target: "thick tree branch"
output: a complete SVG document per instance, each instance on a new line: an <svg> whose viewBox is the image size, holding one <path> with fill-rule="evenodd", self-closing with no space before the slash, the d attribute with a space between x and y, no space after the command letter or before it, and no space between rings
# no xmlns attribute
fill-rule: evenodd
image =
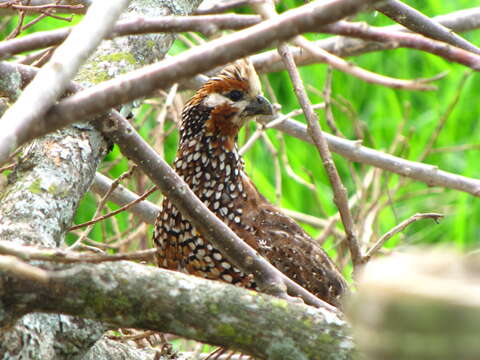
<svg viewBox="0 0 480 360"><path fill-rule="evenodd" d="M353 141L337 137L330 134L324 133L331 150L352 161L367 164L425 183L430 186L436 186L454 189L466 192L476 196L480 196L480 181L478 180L441 170L435 166L418 162L411 161L363 146L357 141ZM35 69L27 66L16 65L4 62L0 62L0 76L4 78L13 77L19 77L22 83L28 83L35 73ZM304 141L312 143L310 136L308 134L306 125L292 119L287 119L282 121L273 127L290 135L298 138ZM2 91L8 94L12 94L19 90L7 88L8 83L3 83ZM68 91L78 91L81 87L71 84ZM148 210L152 215L152 210ZM18 75L16 70L19 70Z"/></svg>
<svg viewBox="0 0 480 360"><path fill-rule="evenodd" d="M15 147L8 141L2 137L4 124L0 121L0 163L4 162L10 152L20 145L34 138L80 120L100 114L107 108L111 108L150 94L161 86L165 88L180 80L190 77L204 71L260 50L275 41L281 41L303 32L310 31L319 26L334 22L344 17L359 11L377 0L337 0L329 2L315 2L286 12L279 17L262 23L187 51L178 56L169 58L162 61L108 81L70 97L53 106L47 114L46 118L39 117L30 119L30 125L24 127L21 131L8 135L16 137ZM48 123L43 119L48 118Z"/></svg>
<svg viewBox="0 0 480 360"><path fill-rule="evenodd" d="M122 0L113 2L106 2L96 1L89 9L86 15L70 34L63 44L57 48L49 62L38 71L35 77L22 92L19 98L5 113L0 120L0 125L5 136L3 139L7 152L2 155L0 150L0 158L8 156L10 151L20 145L17 141L16 135L32 125L32 118L42 118L49 107L57 101L58 97L64 93L66 87L73 78L82 64L95 49L108 31L113 27L115 22L131 0ZM46 88L45 84L50 84Z"/></svg>
<svg viewBox="0 0 480 360"><path fill-rule="evenodd" d="M402 40L386 42L378 42L378 38L373 41L368 41L337 36L315 42L316 46L331 53L341 57L347 57L361 55L370 52L391 49L395 49L401 46ZM454 12L450 14L434 17L433 20L455 31L460 32L469 31L480 27L480 7ZM255 55L251 58L257 70L261 72L273 72L285 69L279 55L276 51L270 51ZM317 62L316 58L299 49L292 49L297 65L307 65ZM377 31L389 34L399 31L409 33L411 32L399 25L394 25L381 28ZM339 24L332 24L327 27L323 27L323 31L336 30L340 29ZM444 54L448 53L450 46L446 46ZM350 34L343 34L350 36L355 36L353 32ZM347 25L353 27L360 25L355 24ZM435 47L441 48L434 41ZM469 56L476 56L472 52ZM366 27L369 29L377 29L370 27ZM404 39L405 47L407 42Z"/></svg>
<svg viewBox="0 0 480 360"><path fill-rule="evenodd" d="M336 313L323 309L316 309L302 304L294 303L226 284L127 262L86 265L56 265L56 271L49 271L49 286L21 279L9 280L3 286L4 291L0 296L3 308L1 314L16 315L33 311L61 313L99 320L116 326L149 329L176 334L200 341L231 348L260 358L297 360L303 358L328 360L353 358L354 348L351 338L347 335L349 326Z"/></svg>
<svg viewBox="0 0 480 360"><path fill-rule="evenodd" d="M440 170L437 166L411 161L363 146L359 141L354 141L345 139L326 133L324 134L331 150L343 156L350 161L368 164L388 171L403 176L420 181L430 186L436 186L454 189L466 192L478 197L480 197L480 180L474 179ZM308 132L306 125L290 118L273 127L290 135L311 143L314 143Z"/></svg>
<svg viewBox="0 0 480 360"><path fill-rule="evenodd" d="M52 247L58 246L62 241L65 230L69 228L79 202L93 179L99 161L104 155L108 145L100 133L87 124L78 124L62 131L37 140L28 148L29 152L17 168L3 195L3 200L0 204L1 230L2 239L41 244ZM128 358L136 352L123 346L113 347L111 342L97 341L106 328L95 321L55 315L55 316L29 314L21 319L10 331L1 333L1 351L10 359L32 358L28 354L38 354L38 358L44 360L52 359L93 358L98 360L111 358L112 353ZM89 66L80 70L80 78L83 84L92 84L111 76L159 59L168 49L174 38L171 34L155 34L136 37L133 42L129 37L103 42L95 55L89 59ZM176 13L185 15L198 5L197 1L136 0L129 10L129 16L155 16ZM2 84L10 88L10 93L16 94L26 83L20 84L23 74L8 71L0 76ZM75 85L66 91L75 90ZM50 82L43 85L47 88Z"/></svg>
<svg viewBox="0 0 480 360"><path fill-rule="evenodd" d="M398 0L389 0L375 7L376 9L400 24L411 30L427 37L432 38L475 53L480 55L480 49L476 46L456 34L450 29L441 25L415 9Z"/></svg>
<svg viewBox="0 0 480 360"><path fill-rule="evenodd" d="M96 123L104 134L118 144L123 154L138 165L142 170L172 202L180 211L206 239L222 252L224 256L236 266L247 273L253 273L263 291L284 297L286 288L290 295L301 297L306 303L319 307L326 307L334 311L333 307L317 298L278 270L243 241L222 221L214 214L208 208L193 192L184 181L148 144L135 130L130 123L113 110L109 121Z"/></svg>
<svg viewBox="0 0 480 360"><path fill-rule="evenodd" d="M89 131L69 128L47 136L43 139L34 141L29 148L11 176L11 182L2 195L0 206L0 238L21 243L36 244L45 247L54 247L59 246L74 216L79 200L87 190L98 165L106 150L102 145L104 140L99 134ZM21 319L11 331L2 331L0 338L0 351L10 359L29 358L33 350L42 359L81 357L97 340L105 330L102 325L90 320L75 319L65 316L50 317L46 315L30 314ZM95 147L98 151L91 151L90 147ZM79 131L82 137L76 137ZM2 274L0 281L5 280Z"/></svg>
<svg viewBox="0 0 480 360"><path fill-rule="evenodd" d="M167 32L172 33L191 31L195 31L209 34L226 29L236 30L245 28L259 23L261 19L258 16L226 14L227 15L183 16L161 16L153 18L147 18L141 17L120 21L115 26L106 36L106 38L112 38L120 36ZM73 28L63 28L54 30L38 32L22 37L0 42L0 59L8 57L26 51L30 51L60 44L68 35Z"/></svg>

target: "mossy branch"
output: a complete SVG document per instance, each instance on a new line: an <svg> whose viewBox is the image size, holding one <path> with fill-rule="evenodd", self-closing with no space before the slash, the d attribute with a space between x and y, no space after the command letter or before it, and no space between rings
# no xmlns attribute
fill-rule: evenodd
<svg viewBox="0 0 480 360"><path fill-rule="evenodd" d="M45 312L60 313L98 320L120 327L129 327L156 330L226 347L261 358L276 359L320 359L325 360L352 359L355 352L354 346L348 332L348 324L334 312L324 309L313 308L302 303L293 303L274 297L219 282L207 280L161 269L123 261L95 264L55 265L55 270L47 271L49 280L46 284L20 278L8 278L3 285L3 291L0 295L1 314L7 314L11 318L0 317L0 324L8 323L13 315L19 316L28 312Z"/></svg>

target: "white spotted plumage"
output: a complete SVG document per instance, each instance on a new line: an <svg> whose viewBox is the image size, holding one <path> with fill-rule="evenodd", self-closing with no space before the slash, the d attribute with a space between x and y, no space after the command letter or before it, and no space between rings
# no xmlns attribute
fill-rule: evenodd
<svg viewBox="0 0 480 360"><path fill-rule="evenodd" d="M206 206L235 231L240 238L252 246L275 266L315 294L334 305L344 288L344 281L327 256L300 227L273 207L258 191L246 174L243 160L238 151L236 140L239 129L254 114L267 114L270 109L265 105L269 103L260 94L260 83L250 63L242 61L225 69L222 73L208 81L184 107L180 129L180 142L174 166L175 171L184 179ZM155 225L154 240L158 250L158 262L161 266L207 278L221 280L254 289L256 285L253 274L244 274L206 240L175 207L166 197L163 202L162 212L158 217Z"/></svg>

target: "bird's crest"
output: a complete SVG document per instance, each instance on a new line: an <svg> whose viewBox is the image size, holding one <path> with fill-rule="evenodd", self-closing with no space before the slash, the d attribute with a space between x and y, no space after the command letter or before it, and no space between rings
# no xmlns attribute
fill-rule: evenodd
<svg viewBox="0 0 480 360"><path fill-rule="evenodd" d="M229 80L233 79L245 82L249 84L250 90L251 93L257 95L261 93L261 85L260 80L251 61L247 58L243 58L238 60L231 64L227 66L221 71L217 77L223 80Z"/></svg>
<svg viewBox="0 0 480 360"><path fill-rule="evenodd" d="M216 75L211 78L199 89L194 97L190 101L188 105L192 106L201 102L207 95L215 93L223 94L233 89L238 89L246 92L254 96L261 94L261 84L258 76L250 60L245 58L244 59L240 59L228 65Z"/></svg>

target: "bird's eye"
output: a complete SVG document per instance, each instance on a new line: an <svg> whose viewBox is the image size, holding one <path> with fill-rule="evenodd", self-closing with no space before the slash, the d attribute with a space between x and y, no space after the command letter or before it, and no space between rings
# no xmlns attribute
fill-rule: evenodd
<svg viewBox="0 0 480 360"><path fill-rule="evenodd" d="M226 97L233 101L238 101L242 99L244 94L243 93L242 91L237 90L233 90L226 94Z"/></svg>

